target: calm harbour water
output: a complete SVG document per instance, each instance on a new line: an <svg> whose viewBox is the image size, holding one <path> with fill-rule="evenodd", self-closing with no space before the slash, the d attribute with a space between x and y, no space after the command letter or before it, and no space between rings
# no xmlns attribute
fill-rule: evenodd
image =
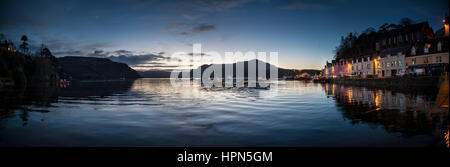
<svg viewBox="0 0 450 167"><path fill-rule="evenodd" d="M238 89L207 89L199 87L173 88L168 79L140 79L127 83L102 83L75 84L60 90L55 97L51 96L38 97L43 102L14 106L4 103L0 106L0 146L339 146L438 147L447 147L448 137L448 109L439 108L435 103L436 96L410 92L404 93L375 89L337 85L312 83L297 81L280 81L276 95L267 90L242 88Z"/></svg>

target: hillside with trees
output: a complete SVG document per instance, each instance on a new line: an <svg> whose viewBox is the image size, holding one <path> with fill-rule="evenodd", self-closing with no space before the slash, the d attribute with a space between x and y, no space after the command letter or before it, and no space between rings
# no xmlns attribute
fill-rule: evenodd
<svg viewBox="0 0 450 167"><path fill-rule="evenodd" d="M404 18L400 20L398 24L390 24L386 23L380 26L377 31L375 28L370 27L365 30L360 34L353 32L348 33L346 36L342 36L341 39L340 44L335 48L334 53L335 53L334 58L335 60L353 58L357 57L361 55L369 55L375 53L376 49L376 42L387 33L392 30L399 29L403 28L414 23L410 18Z"/></svg>
<svg viewBox="0 0 450 167"><path fill-rule="evenodd" d="M0 88L11 86L9 87L20 88L33 87L38 85L55 86L59 78L57 71L58 67L58 63L56 59L52 54L48 48L44 44L34 55L30 54L27 41L28 40L26 36L22 36L22 43L20 46L20 51L16 50L12 42L5 40L1 42L0 53L0 75L1 81Z"/></svg>

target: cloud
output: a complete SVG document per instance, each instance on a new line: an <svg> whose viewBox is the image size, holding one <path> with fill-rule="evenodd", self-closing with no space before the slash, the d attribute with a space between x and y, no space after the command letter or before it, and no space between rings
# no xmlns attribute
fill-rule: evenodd
<svg viewBox="0 0 450 167"><path fill-rule="evenodd" d="M81 56L101 58L106 58L112 61L117 62L124 63L128 65L133 68L142 68L148 69L161 68L174 68L179 66L167 65L166 62L169 58L164 56L165 52L160 52L153 54L154 53L135 52L137 51L123 50L124 49L113 51L105 51L101 49L97 49L90 52L86 52L79 50L72 50L60 51L54 52L54 55L58 55L58 57L67 56Z"/></svg>
<svg viewBox="0 0 450 167"><path fill-rule="evenodd" d="M205 53L200 53L201 56L209 56ZM191 56L195 55L193 53L188 53L187 55Z"/></svg>
<svg viewBox="0 0 450 167"><path fill-rule="evenodd" d="M166 25L163 30L166 31L176 30L185 28L191 26L190 24L184 23L169 23L171 24Z"/></svg>
<svg viewBox="0 0 450 167"><path fill-rule="evenodd" d="M125 63L129 65L145 64L149 62L149 61L153 61L162 59L165 57L161 56L152 54L147 54L143 55L126 55L112 56L106 57L109 59L113 61Z"/></svg>
<svg viewBox="0 0 450 167"><path fill-rule="evenodd" d="M111 52L109 52L101 50L96 50L86 56L91 57L107 58L113 61L127 64L131 66L142 64L147 64L152 62L150 61L155 61L164 59L167 58L163 56L158 54L150 54L152 53L143 54L137 53L133 51L123 50L119 50Z"/></svg>
<svg viewBox="0 0 450 167"><path fill-rule="evenodd" d="M196 33L200 33L210 31L217 29L218 28L214 25L210 24L204 24L206 23L201 24L197 24L179 23L170 23L164 27L162 31L164 32L168 32L179 35L186 36L191 35Z"/></svg>
<svg viewBox="0 0 450 167"><path fill-rule="evenodd" d="M82 51L78 50L69 50L67 51L59 51L53 52L53 56L54 55L58 57L67 56L82 56L84 53Z"/></svg>
<svg viewBox="0 0 450 167"><path fill-rule="evenodd" d="M182 32L179 34L185 36L191 34L187 32Z"/></svg>
<svg viewBox="0 0 450 167"><path fill-rule="evenodd" d="M161 61L166 59L165 55L164 57L165 52L151 53L131 51L122 49L113 51L106 51L101 48L107 48L115 45L105 42L97 42L85 44L80 44L80 42L75 41L62 35L49 35L41 36L42 42L51 49L53 53L56 57L71 56L82 56L102 58L107 58L113 61L127 64L131 66L134 65L141 65L152 64L156 65L154 61ZM36 42L30 42L30 46L36 43L36 47L41 45Z"/></svg>
<svg viewBox="0 0 450 167"><path fill-rule="evenodd" d="M198 25L193 28L193 32L203 32L210 31L215 29L217 28L213 25L201 24L202 25Z"/></svg>
<svg viewBox="0 0 450 167"><path fill-rule="evenodd" d="M100 48L107 48L115 45L108 42L96 42L83 44L83 42L80 42L67 37L67 36L60 34L48 34L46 35L41 35L36 38L40 38L39 42L34 42L34 44L40 46L40 43L44 44L52 51L54 55L58 57L67 56L85 56L89 52L93 50L97 50Z"/></svg>

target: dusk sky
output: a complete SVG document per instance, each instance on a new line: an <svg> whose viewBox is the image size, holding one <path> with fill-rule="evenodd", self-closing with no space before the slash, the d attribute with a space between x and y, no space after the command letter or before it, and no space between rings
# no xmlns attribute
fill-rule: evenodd
<svg viewBox="0 0 450 167"><path fill-rule="evenodd" d="M145 67L149 69L170 68L166 63L156 63L160 58L169 56L176 51L192 52L192 43L201 43L203 51L216 51L222 54L227 51L250 51L279 52L279 65L284 68L307 69L320 69L326 61L333 57L333 50L339 43L340 37L351 32L359 33L369 27L377 28L384 23L398 23L401 18L407 17L417 22L428 21L435 32L443 26L442 19L448 10L449 0L420 1L402 0L393 2L388 0L369 1L359 0L301 1L241 0L227 0L158 1L122 0L86 1L81 0L67 1L56 0L50 1L28 1L18 0L6 1L2 0L0 6L1 19L0 30L7 38L15 42L17 46L21 35L26 34L30 40L30 44L35 48L42 43L48 46L57 57L64 56L114 56L110 59L125 62L135 68ZM123 57L113 57L123 55Z"/></svg>

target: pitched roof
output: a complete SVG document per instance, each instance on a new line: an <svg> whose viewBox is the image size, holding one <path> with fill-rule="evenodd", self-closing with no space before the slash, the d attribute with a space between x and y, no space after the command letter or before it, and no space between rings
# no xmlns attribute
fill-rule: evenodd
<svg viewBox="0 0 450 167"><path fill-rule="evenodd" d="M449 52L449 41L450 37L446 36L448 37L436 38L432 39L421 43L419 43L415 46L416 48L416 55L411 55L411 53L409 51L406 55L407 57L414 56L418 56L422 55L438 53L445 52ZM429 50L428 48L428 53L425 53L424 51L425 45L426 45L429 44L430 46ZM442 50L438 51L438 46L437 48L439 41L441 44L441 49Z"/></svg>
<svg viewBox="0 0 450 167"><path fill-rule="evenodd" d="M396 55L400 52L404 54L407 53L407 52L410 48L410 46L402 46L404 47L389 48L381 51L380 56L381 57L385 57L389 54L392 55Z"/></svg>

